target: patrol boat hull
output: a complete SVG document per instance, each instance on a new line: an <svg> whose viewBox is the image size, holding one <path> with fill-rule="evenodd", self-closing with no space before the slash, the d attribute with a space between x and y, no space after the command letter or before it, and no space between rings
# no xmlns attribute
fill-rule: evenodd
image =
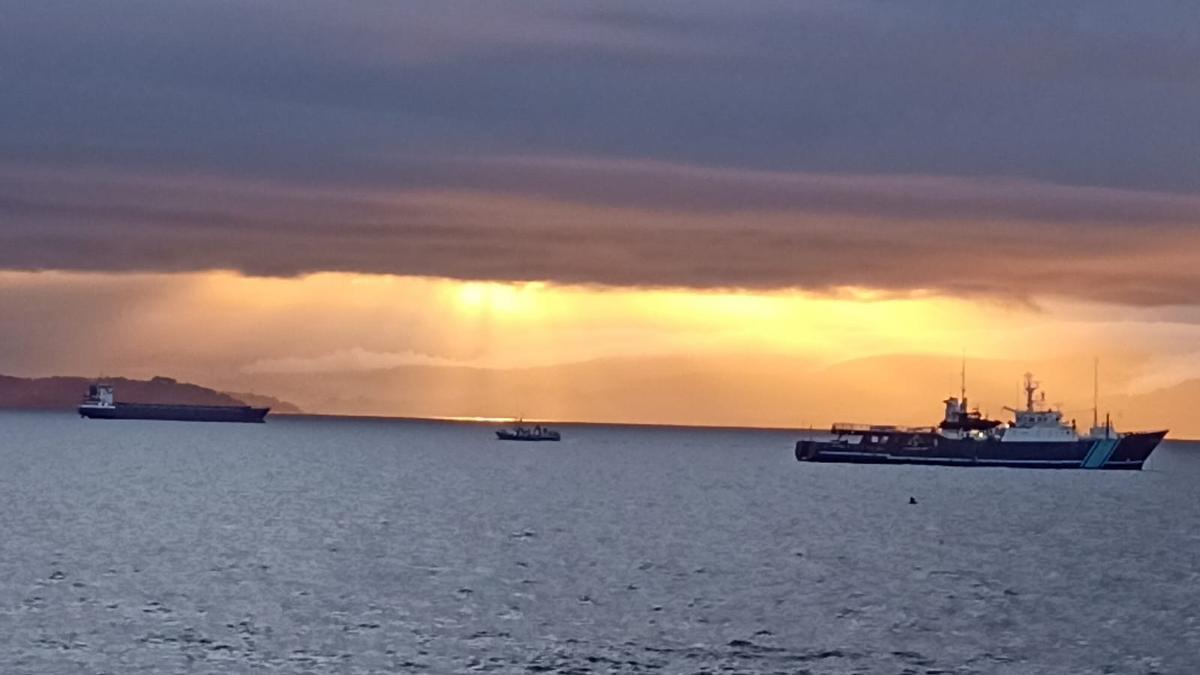
<svg viewBox="0 0 1200 675"><path fill-rule="evenodd" d="M885 464L917 464L951 466L982 466L1024 468L1068 469L1140 470L1144 463L1166 435L1166 431L1122 434L1111 438L1084 438L1068 441L1038 441L1008 442L998 439L948 438L936 432L888 430L871 433L862 433L830 440L799 440L795 446L795 456L798 461L815 462Z"/></svg>

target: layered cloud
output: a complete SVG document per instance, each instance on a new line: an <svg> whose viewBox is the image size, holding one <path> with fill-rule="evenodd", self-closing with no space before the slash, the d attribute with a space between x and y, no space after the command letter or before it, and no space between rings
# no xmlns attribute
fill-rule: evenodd
<svg viewBox="0 0 1200 675"><path fill-rule="evenodd" d="M847 287L1020 298L1062 296L1138 305L1191 304L1200 292L1200 268L1193 264L1200 241L1200 199L1185 195L1108 188L1068 187L1021 180L903 176L850 176L700 168L663 163L511 159L395 162L396 188L336 188L198 176L148 176L110 170L0 171L0 205L8 216L0 226L0 268L183 272L226 268L252 275L291 276L326 270L490 280L548 280L558 283L706 288L797 288L831 290Z"/></svg>
<svg viewBox="0 0 1200 675"><path fill-rule="evenodd" d="M0 1L0 268L171 272L216 269L285 276L328 270L495 280L541 280L604 285L830 289L845 286L1026 298L1055 295L1137 305L1193 304L1200 288L1197 255L1200 219L1200 69L1200 7L1181 3L1063 2L1058 3L854 2L424 2L169 3L129 0L100 4Z"/></svg>

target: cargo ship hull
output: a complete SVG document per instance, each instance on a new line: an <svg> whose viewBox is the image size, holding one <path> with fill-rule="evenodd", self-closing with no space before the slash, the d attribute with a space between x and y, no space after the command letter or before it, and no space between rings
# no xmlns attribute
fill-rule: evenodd
<svg viewBox="0 0 1200 675"><path fill-rule="evenodd" d="M1164 431L1122 434L1118 437L1064 441L1007 442L997 439L956 439L929 432L891 432L862 435L855 439L815 440L799 440L795 446L795 456L798 461L818 462L884 464L913 464L955 466L981 466L1025 468L1070 469L1139 470L1168 432Z"/></svg>
<svg viewBox="0 0 1200 675"><path fill-rule="evenodd" d="M80 405L78 411L81 416L92 419L153 420L174 421L263 423L270 408L257 408L246 406L212 406L127 403L116 403L111 405Z"/></svg>

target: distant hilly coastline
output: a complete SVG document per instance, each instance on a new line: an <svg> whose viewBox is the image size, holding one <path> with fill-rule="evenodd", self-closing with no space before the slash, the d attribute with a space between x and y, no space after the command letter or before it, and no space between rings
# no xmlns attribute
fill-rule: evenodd
<svg viewBox="0 0 1200 675"><path fill-rule="evenodd" d="M191 405L246 405L271 407L272 413L298 414L303 412L297 405L268 396L251 393L227 393L166 377L154 377L148 380L140 380L109 376L103 381L113 384L117 401ZM23 378L0 375L0 408L35 409L72 409L77 405L95 378L60 376L41 378Z"/></svg>

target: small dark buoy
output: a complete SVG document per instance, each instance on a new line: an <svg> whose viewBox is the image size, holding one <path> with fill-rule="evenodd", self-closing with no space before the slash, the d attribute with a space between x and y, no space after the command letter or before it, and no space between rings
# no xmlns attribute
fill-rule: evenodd
<svg viewBox="0 0 1200 675"><path fill-rule="evenodd" d="M914 505L918 503L915 497L910 496L909 503L910 505Z"/></svg>

